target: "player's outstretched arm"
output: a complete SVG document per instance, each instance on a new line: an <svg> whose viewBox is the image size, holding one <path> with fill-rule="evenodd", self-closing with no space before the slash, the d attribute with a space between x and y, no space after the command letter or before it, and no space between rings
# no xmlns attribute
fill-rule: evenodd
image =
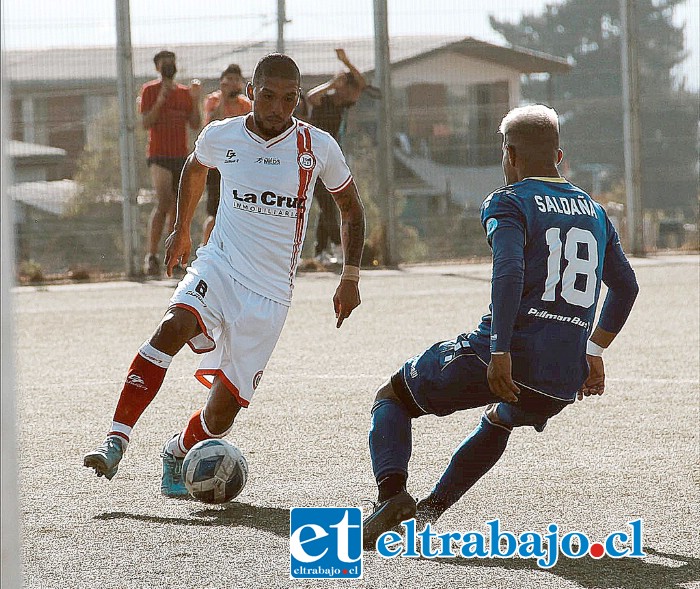
<svg viewBox="0 0 700 589"><path fill-rule="evenodd" d="M336 290L333 300L338 329L342 324L345 318L349 317L351 313L361 303L358 284L360 267L365 236L365 218L364 209L354 180L346 188L332 195L340 211L341 219L341 239L344 257L343 273L339 285Z"/></svg>
<svg viewBox="0 0 700 589"><path fill-rule="evenodd" d="M172 276L172 269L178 264L185 265L189 259L192 245L190 233L191 222L198 203L203 193L209 168L200 163L192 152L187 159L181 175L177 199L177 210L174 230L166 240L165 245L165 260L166 272L168 276Z"/></svg>

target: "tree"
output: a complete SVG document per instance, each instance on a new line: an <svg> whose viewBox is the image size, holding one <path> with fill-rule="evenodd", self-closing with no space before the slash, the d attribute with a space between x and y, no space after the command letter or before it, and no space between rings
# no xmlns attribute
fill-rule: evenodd
<svg viewBox="0 0 700 589"><path fill-rule="evenodd" d="M575 65L570 73L552 80L551 91L554 104L562 117L562 139L567 158L580 184L590 184L590 172L584 172L590 164L601 164L610 170L609 186L623 177L623 146L622 87L619 0L567 0L562 3L548 5L541 14L524 16L516 25L490 17L491 26L511 44L569 58ZM685 0L635 0L638 28L637 36L640 76L643 174L642 180L643 200L648 208L693 208L697 198L696 171L697 152L696 145L698 100L697 94L685 90L683 82L674 79L673 68L685 59L683 27L674 25L672 19L674 7ZM529 100L546 102L549 98L546 81L533 78L523 85L523 95Z"/></svg>
<svg viewBox="0 0 700 589"><path fill-rule="evenodd" d="M93 122L95 141L85 147L79 158L75 178L80 186L80 196L76 208L76 213L85 209L90 204L103 202L106 196L121 195L121 171L120 164L121 158L119 141L120 119L118 103L115 99L105 108ZM137 186L148 188L150 181L145 155L146 133L139 123L136 128L136 138Z"/></svg>

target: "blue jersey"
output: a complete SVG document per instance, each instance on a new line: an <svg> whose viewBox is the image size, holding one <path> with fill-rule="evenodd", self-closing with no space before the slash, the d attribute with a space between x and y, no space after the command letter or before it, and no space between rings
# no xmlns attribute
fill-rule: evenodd
<svg viewBox="0 0 700 589"><path fill-rule="evenodd" d="M637 282L620 246L618 236L603 208L582 190L562 178L527 178L522 181L499 189L486 198L481 207L481 220L494 254L493 282L491 312L483 317L480 325L469 337L470 344L482 361L488 364L491 352L507 351L511 352L513 380L544 394L565 400L572 400L587 377L586 342L592 330L602 282L615 281L617 276L625 276L624 286ZM631 301L624 313L623 324L631 308ZM620 331L617 325L607 325L608 330Z"/></svg>

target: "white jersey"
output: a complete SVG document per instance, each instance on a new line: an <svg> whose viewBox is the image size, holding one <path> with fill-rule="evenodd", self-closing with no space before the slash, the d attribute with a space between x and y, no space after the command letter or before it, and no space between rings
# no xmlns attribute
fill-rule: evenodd
<svg viewBox="0 0 700 589"><path fill-rule="evenodd" d="M275 138L265 141L245 127L246 116L212 122L202 130L196 142L194 152L199 163L220 170L222 181L221 197L214 228L206 247L213 254L223 257L230 265L233 278L254 292L286 305L290 304L297 266L306 230L315 182L320 178L331 193L341 191L351 183L352 177L339 146L329 133L295 119L292 126Z"/></svg>

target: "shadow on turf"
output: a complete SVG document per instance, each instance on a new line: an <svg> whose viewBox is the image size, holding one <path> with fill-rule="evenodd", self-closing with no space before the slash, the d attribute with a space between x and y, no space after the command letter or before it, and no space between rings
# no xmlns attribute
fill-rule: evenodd
<svg viewBox="0 0 700 589"><path fill-rule="evenodd" d="M580 559L569 559L562 556L551 570L540 569L534 560L513 558L509 559L468 559L459 557L452 559L431 559L431 562L452 566L477 567L491 567L512 570L538 570L577 583L583 587L594 589L684 589L682 584L700 580L700 559L685 556L663 553L650 548L643 549L648 556L669 559L673 563L663 564L645 559L622 558L616 559L605 557L599 560L584 557Z"/></svg>
<svg viewBox="0 0 700 589"><path fill-rule="evenodd" d="M271 533L284 538L289 538L289 510L272 507L261 507L243 503L234 502L219 506L202 509L192 512L191 517L168 517L147 515L123 512L109 512L96 515L94 519L102 520L121 519L128 519L150 523L199 526L218 526L225 525L235 527L243 527L252 528Z"/></svg>

